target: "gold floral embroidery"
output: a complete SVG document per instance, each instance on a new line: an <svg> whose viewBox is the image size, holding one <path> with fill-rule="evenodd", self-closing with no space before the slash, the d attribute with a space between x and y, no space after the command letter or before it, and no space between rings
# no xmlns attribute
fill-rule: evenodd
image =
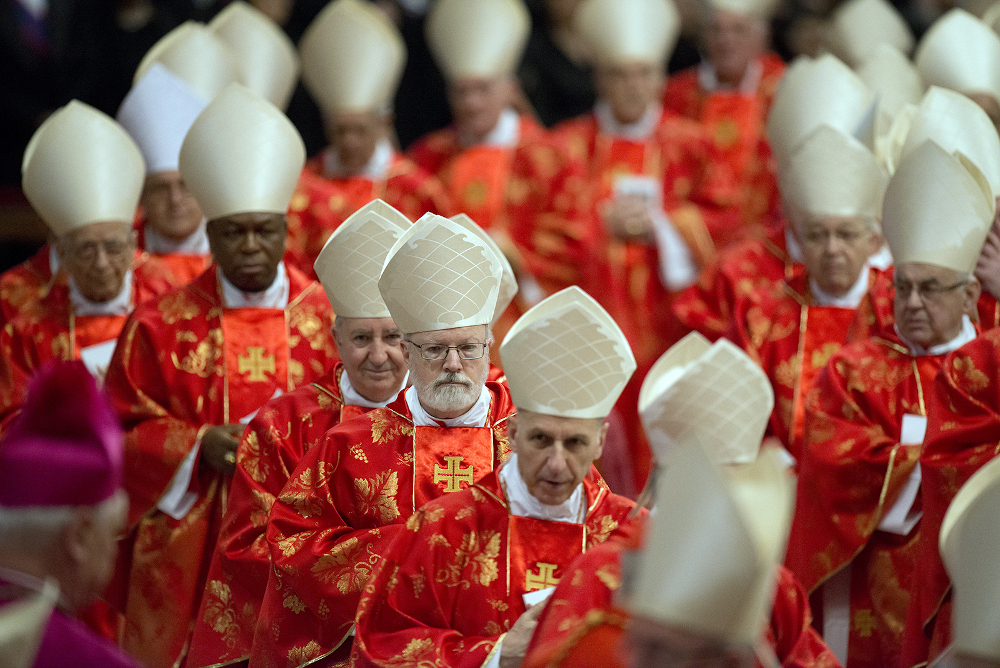
<svg viewBox="0 0 1000 668"><path fill-rule="evenodd" d="M621 580L616 568L609 565L604 565L597 569L595 572L596 577L606 586L612 591L617 590L621 584Z"/></svg>
<svg viewBox="0 0 1000 668"><path fill-rule="evenodd" d="M53 338L51 345L52 354L55 359L64 360L72 359L72 346L71 348L68 332L61 332Z"/></svg>
<svg viewBox="0 0 1000 668"><path fill-rule="evenodd" d="M178 343L196 343L198 340L198 336L192 331L185 330L181 330L176 333L175 338Z"/></svg>
<svg viewBox="0 0 1000 668"><path fill-rule="evenodd" d="M398 477L395 471L383 473L371 479L354 479L358 511L362 514L377 517L382 524L387 524L398 518L399 512L395 497L398 490Z"/></svg>
<svg viewBox="0 0 1000 668"><path fill-rule="evenodd" d="M497 561L500 545L500 532L486 531L479 533L473 532L465 534L451 564L438 572L436 581L450 587L459 586L467 590L474 581L483 586L491 584L499 575ZM462 576L464 568L468 568L469 580L463 579Z"/></svg>
<svg viewBox="0 0 1000 668"><path fill-rule="evenodd" d="M356 459L364 463L368 463L368 458L365 452L362 444L358 443L353 443L350 448L350 454Z"/></svg>
<svg viewBox="0 0 1000 668"><path fill-rule="evenodd" d="M238 451L239 459L239 463L248 474L254 481L262 484L265 482L269 472L269 466L261 460L261 452L257 432L253 431L248 431Z"/></svg>
<svg viewBox="0 0 1000 668"><path fill-rule="evenodd" d="M985 389L989 386L989 377L983 372L975 367L974 361L968 355L956 356L952 363L955 370L965 382L966 387L972 392L979 392Z"/></svg>
<svg viewBox="0 0 1000 668"><path fill-rule="evenodd" d="M178 370L193 374L203 378L207 378L216 370L215 367L216 356L212 346L208 341L203 340L196 346L195 350L189 352L183 360L179 361L176 352L171 352L171 359L174 366ZM220 376L222 370L218 370Z"/></svg>
<svg viewBox="0 0 1000 668"><path fill-rule="evenodd" d="M277 544L279 548L284 556L290 556L299 550L301 546L306 540L314 535L315 531L309 531L292 535L292 536L279 540Z"/></svg>
<svg viewBox="0 0 1000 668"><path fill-rule="evenodd" d="M170 325L175 323L180 320L188 320L192 319L198 315L200 310L197 304L187 298L186 292L184 290L166 294L158 303L158 307L162 314L163 323Z"/></svg>
<svg viewBox="0 0 1000 668"><path fill-rule="evenodd" d="M298 597L293 594L287 594L283 601L283 607L289 609L295 614L299 614L305 610L305 605Z"/></svg>
<svg viewBox="0 0 1000 668"><path fill-rule="evenodd" d="M232 605L232 596L230 587L219 580L210 580L207 587L207 597L203 620L214 631L222 635L223 642L230 648L234 647L239 630L239 626L236 617L236 613Z"/></svg>
<svg viewBox="0 0 1000 668"><path fill-rule="evenodd" d="M288 664L298 666L312 659L319 657L322 653L322 649L318 643L313 640L302 646L293 647L289 650L288 657Z"/></svg>
<svg viewBox="0 0 1000 668"><path fill-rule="evenodd" d="M288 359L288 381L289 387L294 388L302 384L305 378L305 371L302 362L294 359Z"/></svg>
<svg viewBox="0 0 1000 668"><path fill-rule="evenodd" d="M412 425L398 422L395 418L381 410L377 410L369 413L371 424L371 437L374 444L378 445L387 443L395 437L413 435Z"/></svg>
<svg viewBox="0 0 1000 668"><path fill-rule="evenodd" d="M366 560L358 558L357 551L359 544L358 538L349 538L338 544L331 553L320 557L312 567L311 571L319 581L336 586L340 593L345 594L350 591L361 591L368 580L371 572L371 566Z"/></svg>
<svg viewBox="0 0 1000 668"><path fill-rule="evenodd" d="M775 381L779 384L789 388L794 387L799 373L799 354L797 353L790 358L779 363L775 369Z"/></svg>
<svg viewBox="0 0 1000 668"><path fill-rule="evenodd" d="M414 638L409 642L400 655L394 657L393 662L397 661L405 663L414 663L433 650L434 644L430 638L418 639Z"/></svg>
<svg viewBox="0 0 1000 668"><path fill-rule="evenodd" d="M822 347L813 351L811 359L811 366L815 369L820 369L825 367L830 358L838 351L841 346L840 343L829 343L829 342L822 345Z"/></svg>
<svg viewBox="0 0 1000 668"><path fill-rule="evenodd" d="M618 522L609 516L605 515L600 518L599 525L590 532L588 543L590 546L606 541L612 531L618 527Z"/></svg>

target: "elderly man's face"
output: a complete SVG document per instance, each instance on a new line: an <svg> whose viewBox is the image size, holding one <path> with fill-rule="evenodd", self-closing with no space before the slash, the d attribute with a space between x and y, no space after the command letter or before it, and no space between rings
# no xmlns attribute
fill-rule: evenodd
<svg viewBox="0 0 1000 668"><path fill-rule="evenodd" d="M543 504L558 505L567 500L589 471L592 463L601 455L608 426L601 420L560 417L519 410L517 415L508 419L508 433L513 451L517 454L519 471L530 493Z"/></svg>
<svg viewBox="0 0 1000 668"><path fill-rule="evenodd" d="M766 50L768 32L764 21L760 18L723 10L714 10L706 35L706 47L708 58L715 70L719 81L732 85L738 85L743 78L749 64L760 54Z"/></svg>
<svg viewBox="0 0 1000 668"><path fill-rule="evenodd" d="M388 127L388 117L374 111L341 113L329 117L326 122L327 137L336 151L341 166L347 175L355 174L365 167L371 159L378 143L385 135Z"/></svg>
<svg viewBox="0 0 1000 668"><path fill-rule="evenodd" d="M400 388L407 371L407 366L401 345L402 335L391 318L352 318L338 317L334 334L339 355L352 385L364 398L374 402L388 401Z"/></svg>
<svg viewBox="0 0 1000 668"><path fill-rule="evenodd" d="M868 257L878 251L878 236L859 218L824 218L802 224L799 229L799 238L802 246L803 260L809 274L824 292L837 297L842 296L856 283L865 267Z"/></svg>
<svg viewBox="0 0 1000 668"><path fill-rule="evenodd" d="M946 343L958 335L962 328L963 316L974 312L980 292L978 280L944 267L920 263L905 263L895 267L894 274L895 289L894 312L897 327L903 338L924 348Z"/></svg>
<svg viewBox="0 0 1000 668"><path fill-rule="evenodd" d="M449 99L454 121L461 135L469 137L478 142L497 126L501 112L511 105L514 99L515 87L511 77L500 77L486 77L465 78L452 82L449 87Z"/></svg>
<svg viewBox="0 0 1000 668"><path fill-rule="evenodd" d="M146 225L151 227L162 236L175 241L182 241L195 232L201 223L203 215L199 205L182 180L178 171L168 171L147 175L140 202L146 217Z"/></svg>
<svg viewBox="0 0 1000 668"><path fill-rule="evenodd" d="M634 62L626 64L600 67L597 72L597 85L600 96L611 108L613 114L619 123L630 124L639 121L651 106L661 99L664 81L663 68L655 64Z"/></svg>
<svg viewBox="0 0 1000 668"><path fill-rule="evenodd" d="M283 215L275 213L252 212L236 214L210 221L206 228L213 257L228 280L242 292L260 292L269 288L277 276L277 267L281 260L285 249L286 223Z"/></svg>
<svg viewBox="0 0 1000 668"><path fill-rule="evenodd" d="M659 668L667 665L673 668L745 668L751 665L753 656L751 648L731 648L720 642L679 628L638 617L631 621L625 641L625 647L629 668Z"/></svg>
<svg viewBox="0 0 1000 668"><path fill-rule="evenodd" d="M121 292L125 277L133 262L136 245L135 233L127 222L98 222L67 233L57 241L57 249L61 264L72 278L84 297L94 302L108 302Z"/></svg>
<svg viewBox="0 0 1000 668"><path fill-rule="evenodd" d="M119 491L117 495L103 505L95 508L79 508L73 526L72 536L69 540L69 551L74 563L74 580L80 589L66 592L72 599L71 603L76 607L83 607L101 595L111 578L114 570L119 538L125 531L128 506L128 500L123 491Z"/></svg>
<svg viewBox="0 0 1000 668"><path fill-rule="evenodd" d="M411 373L411 380L421 404L431 416L443 419L458 417L469 411L479 398L489 373L489 347L493 340L484 324L429 332L417 332L404 337L403 352ZM475 355L482 355L476 359L464 359ZM428 357L440 357L440 359L424 359Z"/></svg>

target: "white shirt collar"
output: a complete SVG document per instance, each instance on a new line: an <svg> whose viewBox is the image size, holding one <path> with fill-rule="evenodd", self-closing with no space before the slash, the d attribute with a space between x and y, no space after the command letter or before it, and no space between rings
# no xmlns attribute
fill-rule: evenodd
<svg viewBox="0 0 1000 668"><path fill-rule="evenodd" d="M361 395L354 387L346 370L341 373L339 383L343 403L346 405L357 406L368 408L380 408L385 406L395 400L398 396L398 392L394 394L387 400L383 402L374 402L367 399ZM399 389L400 392L406 387L408 376L407 372Z"/></svg>
<svg viewBox="0 0 1000 668"><path fill-rule="evenodd" d="M517 455L515 452L503 465L498 474L502 482L512 515L537 519L573 523L579 523L582 519L582 506L584 502L583 483L579 484L568 499L560 505L548 505L541 502L530 493L520 473L517 463Z"/></svg>
<svg viewBox="0 0 1000 668"><path fill-rule="evenodd" d="M217 275L221 284L224 308L263 308L286 309L289 300L290 284L285 266L283 261L278 264L276 278L268 288L259 292L243 292L227 280L221 269L217 267Z"/></svg>
<svg viewBox="0 0 1000 668"><path fill-rule="evenodd" d="M144 241L147 252L158 255L175 255L202 256L210 254L210 249L206 229L206 221L203 219L197 230L183 240L178 242L165 238L149 225L144 228Z"/></svg>
<svg viewBox="0 0 1000 668"><path fill-rule="evenodd" d="M899 331L898 326L894 325L895 330L897 335L910 351L913 356L937 356L944 355L955 350L976 338L977 335L975 327L967 315L963 315L962 327L958 335L948 342L930 347L926 349L905 339Z"/></svg>
<svg viewBox="0 0 1000 668"><path fill-rule="evenodd" d="M94 302L85 297L76 284L72 276L69 277L69 297L76 316L117 316L126 315L132 310L132 294L133 272L130 268L126 273L119 293L111 299L105 302Z"/></svg>
<svg viewBox="0 0 1000 668"><path fill-rule="evenodd" d="M491 396L489 391L484 384L479 398L469 411L458 417L446 419L435 418L429 415L419 402L415 386L411 386L405 391L404 396L412 416L414 426L445 427L485 427L488 418Z"/></svg>
<svg viewBox="0 0 1000 668"><path fill-rule="evenodd" d="M520 137L520 118L515 110L509 108L502 110L496 125L477 145L484 145L508 148L516 147ZM460 140L463 146L472 146L478 143Z"/></svg>
<svg viewBox="0 0 1000 668"><path fill-rule="evenodd" d="M60 265L59 255L57 250L55 244L51 244L48 251L48 255L50 274L54 275L58 272Z"/></svg>
<svg viewBox="0 0 1000 668"><path fill-rule="evenodd" d="M763 71L763 67L757 58L749 63L739 86L735 89L720 83L714 68L710 62L703 60L698 66L698 78L700 87L707 92L730 91L735 90L743 95L755 95Z"/></svg>
<svg viewBox="0 0 1000 668"><path fill-rule="evenodd" d="M600 131L607 135L617 136L634 141L642 141L650 137L655 130L663 112L661 104L651 104L642 117L634 123L628 124L621 123L615 118L610 106L607 102L602 100L595 103L594 112Z"/></svg>
<svg viewBox="0 0 1000 668"><path fill-rule="evenodd" d="M820 306L854 309L858 306L868 290L869 274L869 265L865 264L856 282L844 295L837 297L824 292L812 277L808 278L813 301Z"/></svg>
<svg viewBox="0 0 1000 668"><path fill-rule="evenodd" d="M342 178L350 176L361 176L376 181L385 179L391 166L393 155L393 148L388 139L383 138L377 142L372 155L367 163L357 172L353 174L346 174L340 164L338 154L335 148L330 145L323 153L323 174L328 178Z"/></svg>

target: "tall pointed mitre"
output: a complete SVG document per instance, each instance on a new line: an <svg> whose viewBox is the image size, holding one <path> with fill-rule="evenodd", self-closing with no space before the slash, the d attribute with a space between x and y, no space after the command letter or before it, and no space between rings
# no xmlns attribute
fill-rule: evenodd
<svg viewBox="0 0 1000 668"><path fill-rule="evenodd" d="M285 213L305 161L305 147L296 129L282 112L241 84L232 84L215 98L196 119L182 145L179 162L181 176L201 207L208 220L245 212Z"/></svg>
<svg viewBox="0 0 1000 668"><path fill-rule="evenodd" d="M215 34L204 25L193 21L187 21L165 35L145 54L134 75L133 84L141 80L154 63L160 63L190 86L198 95L208 102L231 83L240 81L240 68L231 49Z"/></svg>
<svg viewBox="0 0 1000 668"><path fill-rule="evenodd" d="M959 652L995 662L1000 659L1000 634L996 622L1000 609L1000 561L996 559L1000 538L1000 527L997 522L1000 511L1000 459L993 459L973 474L956 494L945 515L939 537L939 548L941 556L952 582L954 605L952 615L953 648Z"/></svg>
<svg viewBox="0 0 1000 668"><path fill-rule="evenodd" d="M924 35L917 48L914 59L917 68L926 84L944 87L966 94L983 94L991 96L1000 104L1000 37L985 23L961 8L953 8L937 20Z"/></svg>
<svg viewBox="0 0 1000 668"><path fill-rule="evenodd" d="M708 0L708 4L711 9L731 12L737 14L748 16L752 16L767 20L772 16L777 8L778 0Z"/></svg>
<svg viewBox="0 0 1000 668"><path fill-rule="evenodd" d="M859 76L878 97L880 110L884 112L891 121L900 111L906 103L918 104L924 93L924 84L913 63L896 47L884 43L877 46L868 57L855 68Z"/></svg>
<svg viewBox="0 0 1000 668"><path fill-rule="evenodd" d="M378 282L387 253L412 223L409 219L381 199L375 199L347 218L329 237L314 264L314 269L337 316L352 318L385 318L391 316L378 289Z"/></svg>
<svg viewBox="0 0 1000 668"><path fill-rule="evenodd" d="M596 301L577 286L571 286L541 301L520 317L507 334L500 348L501 360L515 406L520 410L563 417L603 419L607 417L636 368L636 363L626 338L614 320Z"/></svg>
<svg viewBox="0 0 1000 668"><path fill-rule="evenodd" d="M879 45L886 44L894 47L904 54L909 54L915 42L912 32L899 12L888 0L848 0L838 6L831 17L825 37L826 44L831 51L852 68L856 67L871 56Z"/></svg>
<svg viewBox="0 0 1000 668"><path fill-rule="evenodd" d="M370 3L359 0L336 0L325 7L305 32L299 44L303 81L320 107L329 113L343 113L390 109L406 60L406 46L398 30L379 9Z"/></svg>
<svg viewBox="0 0 1000 668"><path fill-rule="evenodd" d="M913 150L904 158L890 181L885 194L882 224L884 236L897 266L913 262L942 266L960 272L972 272L994 217L995 198L986 179L977 166L960 153L951 154L930 139Z"/></svg>
<svg viewBox="0 0 1000 668"><path fill-rule="evenodd" d="M768 119L767 128L768 139L779 163L784 162L804 139L816 128L825 123L847 134L857 136L874 111L875 95L857 74L832 55L826 54L815 59L802 58L793 63L783 78L776 93Z"/></svg>
<svg viewBox="0 0 1000 668"><path fill-rule="evenodd" d="M638 408L642 423L657 461L666 462L674 445L696 438L708 452L713 461L719 464L750 463L756 458L774 403L772 387L766 375L744 352L727 340L721 339L714 344L696 332L686 336L661 356L646 375L640 390Z"/></svg>
<svg viewBox="0 0 1000 668"><path fill-rule="evenodd" d="M191 125L208 103L193 91L185 82L158 63L154 63L146 73L133 87L123 101L117 115L117 120L136 143L143 157L148 174L178 170L180 147Z"/></svg>
<svg viewBox="0 0 1000 668"><path fill-rule="evenodd" d="M25 151L22 163L22 188L28 200L56 237L96 222L132 222L143 186L145 174L142 157L136 145L121 126L107 115L86 104L74 100L55 112L36 130Z"/></svg>
<svg viewBox="0 0 1000 668"><path fill-rule="evenodd" d="M872 152L856 139L824 124L813 131L801 144L779 171L779 183L782 200L786 207L789 218L799 225L830 217L858 217L869 220L878 218L881 214L882 200L889 177Z"/></svg>
<svg viewBox="0 0 1000 668"><path fill-rule="evenodd" d="M530 31L531 22L529 12L521 0L436 0L427 16L426 35L430 50L446 79L453 81L463 78L494 77L513 74L519 63Z"/></svg>
<svg viewBox="0 0 1000 668"><path fill-rule="evenodd" d="M208 29L222 39L232 52L239 70L241 82L282 110L286 109L296 85L299 71L298 55L294 45L285 33L265 14L242 0L237 0L227 5L208 25Z"/></svg>
<svg viewBox="0 0 1000 668"><path fill-rule="evenodd" d="M663 65L675 47L681 25L680 15L672 0L583 0L573 14L573 26L578 35L588 43L600 63L607 65L618 65L636 62Z"/></svg>
<svg viewBox="0 0 1000 668"><path fill-rule="evenodd" d="M3 659L3 668L29 668L33 666L48 623L59 597L59 588L55 580L50 578L45 583L42 589L29 597L7 604L0 609L0 655Z"/></svg>
<svg viewBox="0 0 1000 668"><path fill-rule="evenodd" d="M994 196L1000 196L1000 138L990 118L982 108L966 96L943 88L932 86L925 95L919 106L916 114L910 121L908 132L900 153L900 159L904 158L913 150L929 139L951 153L960 152L977 166L989 183Z"/></svg>
<svg viewBox="0 0 1000 668"><path fill-rule="evenodd" d="M502 278L497 301L491 323L495 323L510 304L518 292L517 280L511 264L494 239L466 214L462 213L451 216L450 220L475 233L491 248L502 264Z"/></svg>
<svg viewBox="0 0 1000 668"><path fill-rule="evenodd" d="M444 217L428 213L411 226L396 242L388 254L379 281L379 290L397 326L406 334L488 324L492 321L501 285L503 269L501 261L487 243L476 233Z"/></svg>
<svg viewBox="0 0 1000 668"><path fill-rule="evenodd" d="M657 507L630 589L628 606L632 615L736 645L755 646L770 614L777 565L783 559L794 503L795 478L788 472L779 448L764 449L753 463L740 466L725 475L696 441L690 441L675 447L657 481Z"/></svg>

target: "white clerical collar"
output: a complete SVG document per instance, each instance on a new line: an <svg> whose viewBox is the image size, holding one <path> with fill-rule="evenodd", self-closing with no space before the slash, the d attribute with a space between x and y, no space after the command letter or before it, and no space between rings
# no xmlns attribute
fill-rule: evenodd
<svg viewBox="0 0 1000 668"><path fill-rule="evenodd" d="M217 267L217 273L222 289L223 304L225 308L266 308L285 309L288 305L290 286L288 276L283 261L278 264L275 279L267 289L259 292L243 292L226 279L221 269Z"/></svg>
<svg viewBox="0 0 1000 668"><path fill-rule="evenodd" d="M919 345L908 341L899 331L898 325L894 325L895 330L897 335L910 351L913 356L937 356L944 355L955 350L976 338L977 334L975 327L967 315L963 315L962 327L958 335L946 343L935 345L925 349Z"/></svg>
<svg viewBox="0 0 1000 668"><path fill-rule="evenodd" d="M340 164L338 153L334 147L330 146L323 152L323 174L328 178L345 178L351 176L358 176L367 178L373 181L384 180L387 176L392 163L393 149L388 139L383 138L378 141L372 155L369 160L361 169L349 175Z"/></svg>
<svg viewBox="0 0 1000 668"><path fill-rule="evenodd" d="M132 298L133 272L130 268L126 273L119 293L110 300L103 302L93 302L83 295L72 276L69 279L69 295L75 316L116 316L127 315L132 309Z"/></svg>
<svg viewBox="0 0 1000 668"><path fill-rule="evenodd" d="M600 131L607 135L616 136L635 141L642 141L650 137L655 130L663 113L662 107L659 103L650 105L642 117L636 122L629 124L623 124L616 119L610 106L607 102L602 100L595 103L594 112Z"/></svg>
<svg viewBox="0 0 1000 668"><path fill-rule="evenodd" d="M516 111L510 108L506 108L502 111L494 128L479 142L469 141L465 139L460 140L463 146L483 145L507 148L514 148L520 139L520 118Z"/></svg>
<svg viewBox="0 0 1000 668"><path fill-rule="evenodd" d="M816 305L843 308L854 309L858 306L868 290L869 272L869 266L865 264L855 284L843 295L838 297L824 292L812 277L808 278L813 301Z"/></svg>
<svg viewBox="0 0 1000 668"><path fill-rule="evenodd" d="M50 274L55 275L58 271L60 266L59 255L54 243L49 246L48 255Z"/></svg>
<svg viewBox="0 0 1000 668"><path fill-rule="evenodd" d="M541 502L530 493L520 473L517 463L517 453L511 455L501 468L499 473L512 515L537 519L573 523L579 523L583 521L582 508L585 497L581 482L566 501L558 505L549 505Z"/></svg>
<svg viewBox="0 0 1000 668"><path fill-rule="evenodd" d="M744 95L755 95L764 69L758 59L754 59L748 65L738 88L722 84L718 79L714 67L706 60L702 60L698 67L698 78L700 87L707 92L730 91L734 90Z"/></svg>
<svg viewBox="0 0 1000 668"><path fill-rule="evenodd" d="M432 417L421 405L417 396L416 387L411 385L404 393L404 397L409 408L415 426L442 427L485 427L488 418L491 396L489 391L484 385L479 398L469 411L458 417L445 419Z"/></svg>
<svg viewBox="0 0 1000 668"><path fill-rule="evenodd" d="M346 369L340 376L339 385L340 387L342 400L345 405L357 406L367 408L382 408L396 399L399 391L406 387L408 376L408 371L404 376L402 383L398 391L392 395L389 399L383 402L374 402L367 399L361 395L354 387L350 379Z"/></svg>
<svg viewBox="0 0 1000 668"><path fill-rule="evenodd" d="M178 242L167 238L161 235L148 224L144 229L144 240L145 248L150 254L163 255L203 256L210 254L210 249L206 229L206 221L203 219L196 231L184 239Z"/></svg>
<svg viewBox="0 0 1000 668"><path fill-rule="evenodd" d="M803 256L801 246L788 227L786 225L784 232L787 253L790 259L797 263L803 263Z"/></svg>

